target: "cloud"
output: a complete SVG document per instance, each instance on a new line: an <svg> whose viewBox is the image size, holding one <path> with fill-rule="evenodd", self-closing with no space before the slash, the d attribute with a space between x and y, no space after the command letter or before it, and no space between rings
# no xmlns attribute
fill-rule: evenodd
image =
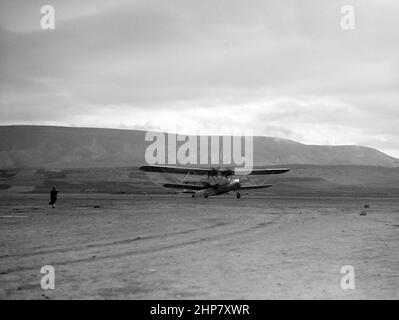
<svg viewBox="0 0 399 320"><path fill-rule="evenodd" d="M343 32L340 28L340 8L345 2L336 0L323 3L315 0L299 1L251 1L233 0L109 1L86 1L83 6L76 1L49 1L56 9L56 29L49 31L39 30L41 1L3 1L0 12L0 122L4 124L17 123L54 124L159 129L189 131L195 129L222 133L236 128L251 129L257 134L287 138L313 144L366 144L399 156L397 117L398 113L398 66L399 46L396 40L399 28L396 14L399 4L394 1L352 1L356 15L356 30Z"/></svg>

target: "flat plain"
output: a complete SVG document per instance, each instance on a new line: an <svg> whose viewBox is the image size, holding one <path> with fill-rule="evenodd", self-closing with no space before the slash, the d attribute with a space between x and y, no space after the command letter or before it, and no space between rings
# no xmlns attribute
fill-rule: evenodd
<svg viewBox="0 0 399 320"><path fill-rule="evenodd" d="M153 195L61 194L55 210L48 206L48 196L44 194L15 194L7 193L0 196L0 299L288 299L399 299L399 198L365 198L267 197L245 196L239 200L230 196L196 199L182 195ZM55 270L55 290L43 290L40 285L41 269L45 265L52 265ZM355 289L342 290L341 285L341 268L345 265L353 265L355 273Z"/></svg>

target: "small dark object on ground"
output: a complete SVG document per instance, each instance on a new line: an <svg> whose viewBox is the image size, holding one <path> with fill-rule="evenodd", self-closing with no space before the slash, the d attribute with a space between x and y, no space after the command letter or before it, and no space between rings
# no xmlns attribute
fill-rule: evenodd
<svg viewBox="0 0 399 320"><path fill-rule="evenodd" d="M365 203L364 208L370 208L370 205L366 204Z"/></svg>
<svg viewBox="0 0 399 320"><path fill-rule="evenodd" d="M367 214L367 212L363 211L360 213L360 216L366 216Z"/></svg>

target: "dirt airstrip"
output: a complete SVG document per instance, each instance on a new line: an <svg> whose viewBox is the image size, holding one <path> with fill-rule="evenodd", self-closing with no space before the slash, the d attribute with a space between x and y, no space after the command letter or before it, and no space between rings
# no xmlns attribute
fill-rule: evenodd
<svg viewBox="0 0 399 320"><path fill-rule="evenodd" d="M399 299L399 199L347 198L289 198L245 197L238 199L228 196L200 199L176 195L149 196L92 194L63 194L54 210L47 205L47 195L8 194L0 196L0 299L249 299L374 299ZM55 270L55 290L43 290L40 285L41 269L45 265L52 265ZM342 290L340 269L345 265L353 265L355 273L355 290Z"/></svg>

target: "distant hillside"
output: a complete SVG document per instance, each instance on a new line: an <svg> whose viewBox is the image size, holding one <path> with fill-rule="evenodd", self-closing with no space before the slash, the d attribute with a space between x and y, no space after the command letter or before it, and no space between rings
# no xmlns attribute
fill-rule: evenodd
<svg viewBox="0 0 399 320"><path fill-rule="evenodd" d="M145 131L91 128L58 127L50 126L0 126L0 168L23 168L30 167L53 168L81 168L104 167L130 167L144 164L144 154L147 147L150 143L145 141ZM325 146L307 145L288 140L268 137L254 137L254 160L256 165L299 164L326 165L359 165L393 167L399 166L399 160L389 156L373 148L354 146Z"/></svg>
<svg viewBox="0 0 399 320"><path fill-rule="evenodd" d="M91 168L69 169L35 169L31 168L19 169L0 169L0 196L4 194L27 193L41 193L46 195L54 184L61 192L61 196L66 193L97 193L120 194L157 194L176 193L176 190L162 188L159 178L149 177L136 167L127 167L123 168ZM273 184L272 188L250 191L249 195L278 196L303 196L318 197L327 196L370 197L399 197L399 167L395 168L372 166L349 166L291 165L291 171L285 174L272 177L267 181ZM261 183L265 177L247 177L242 184Z"/></svg>

